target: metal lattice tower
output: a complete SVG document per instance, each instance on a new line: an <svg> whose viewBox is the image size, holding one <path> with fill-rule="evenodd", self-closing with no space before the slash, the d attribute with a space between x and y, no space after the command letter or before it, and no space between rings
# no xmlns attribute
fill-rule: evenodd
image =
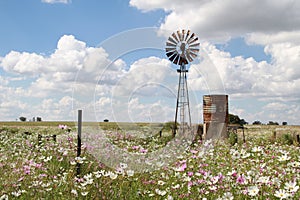
<svg viewBox="0 0 300 200"><path fill-rule="evenodd" d="M189 99L187 81L186 74L188 71L185 64L182 64L178 70L177 71L179 74L179 80L178 89L177 102L175 116L175 124L177 124L178 108L180 112L180 127L183 132L188 128L191 127L191 117L190 112Z"/></svg>
<svg viewBox="0 0 300 200"><path fill-rule="evenodd" d="M188 89L187 82L187 78L186 73L189 71L185 68L188 62L192 62L195 57L197 57L197 53L199 52L199 48L198 37L197 38L193 32L191 35L189 29L188 31L182 30L172 34L168 39L166 43L166 54L171 62L175 64L180 66L180 68L176 70L179 74L179 79L177 99L175 117L175 123L173 131L174 137L176 133L177 120L178 116L178 109L180 113L180 130L184 134L186 130L191 127L191 119L189 101Z"/></svg>

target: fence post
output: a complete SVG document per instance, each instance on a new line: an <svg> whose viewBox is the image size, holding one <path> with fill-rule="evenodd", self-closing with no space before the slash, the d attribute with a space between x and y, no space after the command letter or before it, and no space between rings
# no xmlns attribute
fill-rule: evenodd
<svg viewBox="0 0 300 200"><path fill-rule="evenodd" d="M247 142L246 141L245 138L244 127L242 127L243 135L243 143Z"/></svg>
<svg viewBox="0 0 300 200"><path fill-rule="evenodd" d="M273 131L273 139L275 142L276 138L276 131L277 130Z"/></svg>
<svg viewBox="0 0 300 200"><path fill-rule="evenodd" d="M81 138L82 122L82 110L78 110L78 127L77 142L77 157L80 157L81 153ZM81 163L77 162L77 177L80 173L80 164Z"/></svg>
<svg viewBox="0 0 300 200"><path fill-rule="evenodd" d="M42 143L41 138L42 140L42 135L38 134L38 145L41 145Z"/></svg>

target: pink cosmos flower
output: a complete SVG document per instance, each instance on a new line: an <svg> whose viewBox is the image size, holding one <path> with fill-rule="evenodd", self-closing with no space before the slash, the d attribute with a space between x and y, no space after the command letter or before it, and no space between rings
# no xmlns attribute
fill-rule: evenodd
<svg viewBox="0 0 300 200"><path fill-rule="evenodd" d="M239 176L238 175L236 182L242 184L244 184L246 180L243 174Z"/></svg>
<svg viewBox="0 0 300 200"><path fill-rule="evenodd" d="M178 171L184 171L187 167L186 163L184 163L179 167Z"/></svg>
<svg viewBox="0 0 300 200"><path fill-rule="evenodd" d="M30 172L30 166L26 165L24 167L23 165L23 170L25 174L30 174L31 170Z"/></svg>
<svg viewBox="0 0 300 200"><path fill-rule="evenodd" d="M188 176L190 177L193 176L193 172L188 172Z"/></svg>
<svg viewBox="0 0 300 200"><path fill-rule="evenodd" d="M132 149L135 150L136 150L140 148L139 146L132 146Z"/></svg>
<svg viewBox="0 0 300 200"><path fill-rule="evenodd" d="M147 153L149 151L146 149L140 149L140 151L138 152L143 153Z"/></svg>

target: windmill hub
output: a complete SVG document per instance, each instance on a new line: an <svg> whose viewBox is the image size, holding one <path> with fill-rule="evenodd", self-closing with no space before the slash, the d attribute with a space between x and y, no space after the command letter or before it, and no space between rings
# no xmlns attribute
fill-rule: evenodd
<svg viewBox="0 0 300 200"><path fill-rule="evenodd" d="M166 54L170 61L175 64L180 66L180 69L176 69L179 74L179 79L177 100L175 118L175 123L173 131L173 135L175 136L176 132L178 110L180 110L180 131L184 134L185 130L191 128L191 119L190 112L188 91L186 73L189 71L185 68L187 64L197 57L199 51L199 47L198 36L197 38L193 32L191 35L189 30L187 31L183 30L179 31L173 33L168 39L166 43ZM185 119L187 115L188 119Z"/></svg>

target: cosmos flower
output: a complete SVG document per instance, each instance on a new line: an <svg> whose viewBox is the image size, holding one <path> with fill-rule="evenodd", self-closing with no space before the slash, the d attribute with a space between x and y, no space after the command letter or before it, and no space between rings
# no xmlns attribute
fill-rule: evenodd
<svg viewBox="0 0 300 200"><path fill-rule="evenodd" d="M286 184L285 182L285 187L284 188L288 191L293 193L297 192L298 188L299 190L299 185L298 187L296 182L287 182Z"/></svg>
<svg viewBox="0 0 300 200"><path fill-rule="evenodd" d="M165 194L168 193L164 190L155 189L155 193L161 196L167 195Z"/></svg>
<svg viewBox="0 0 300 200"><path fill-rule="evenodd" d="M129 176L130 177L134 175L134 170L127 170L126 172L128 177Z"/></svg>
<svg viewBox="0 0 300 200"><path fill-rule="evenodd" d="M285 199L289 197L289 194L283 189L282 189L275 191L275 192L274 196L280 198L281 199Z"/></svg>
<svg viewBox="0 0 300 200"><path fill-rule="evenodd" d="M259 192L259 190L257 186L252 186L248 187L248 195L252 196L256 196Z"/></svg>
<svg viewBox="0 0 300 200"><path fill-rule="evenodd" d="M283 155L278 157L278 160L281 162L287 161L291 159L292 158L287 155L288 154L283 154Z"/></svg>

